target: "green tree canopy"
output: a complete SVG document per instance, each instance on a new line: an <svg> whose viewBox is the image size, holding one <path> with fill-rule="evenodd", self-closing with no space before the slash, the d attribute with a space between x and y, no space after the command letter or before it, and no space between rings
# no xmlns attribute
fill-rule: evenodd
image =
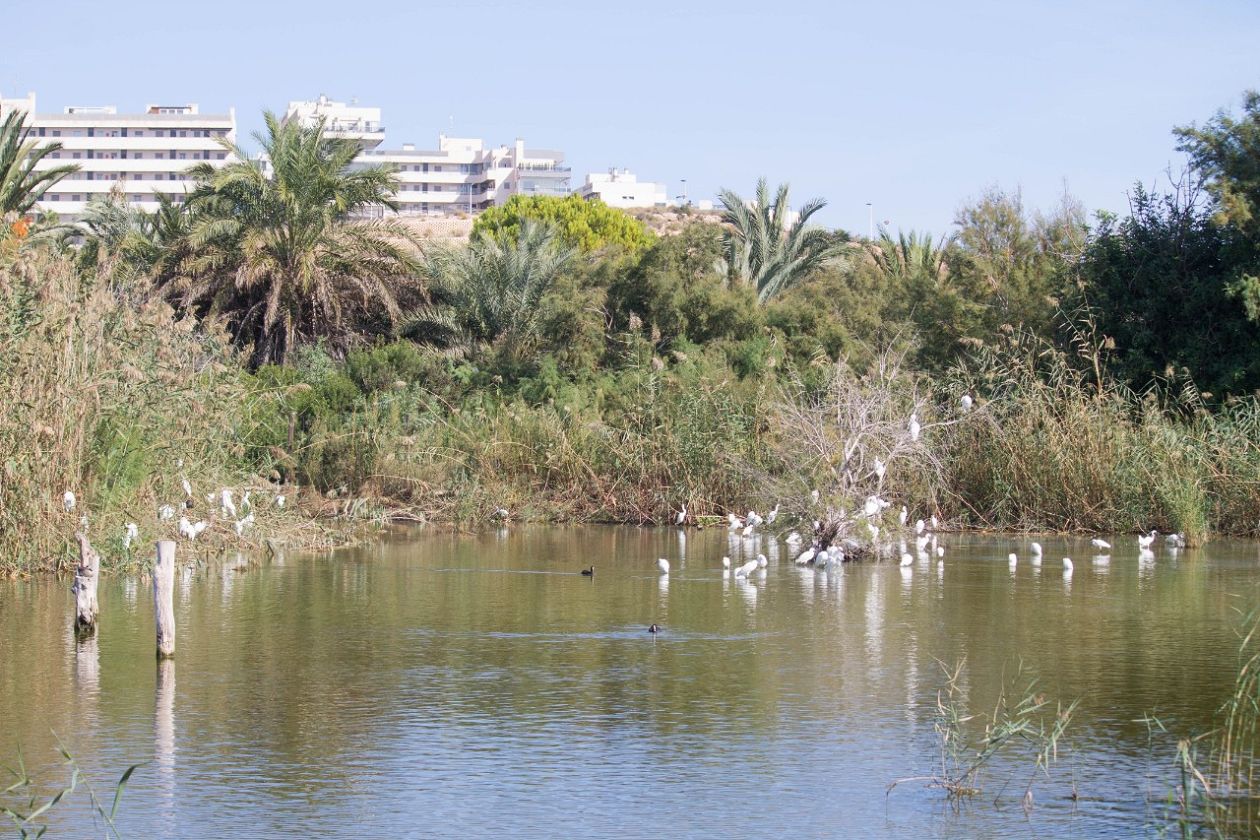
<svg viewBox="0 0 1260 840"><path fill-rule="evenodd" d="M621 210L612 208L598 200L584 200L580 195L572 194L564 197L514 195L502 206L490 208L478 216L472 231L473 238L502 237L516 241L520 236L523 223L529 219L556 228L561 238L585 252L591 252L618 246L633 251L648 247L656 238L641 222Z"/></svg>

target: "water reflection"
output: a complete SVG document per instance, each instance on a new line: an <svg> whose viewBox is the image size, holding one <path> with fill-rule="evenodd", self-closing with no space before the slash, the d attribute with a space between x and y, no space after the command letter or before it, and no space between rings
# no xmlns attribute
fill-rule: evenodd
<svg viewBox="0 0 1260 840"><path fill-rule="evenodd" d="M76 732L75 756L104 779L151 757L127 789L120 828L124 834L225 836L245 822L259 835L307 834L412 835L417 813L441 836L828 836L856 834L918 836L1130 836L1150 833L1148 791L1162 797L1176 780L1168 755L1152 756L1140 717L1156 712L1175 734L1205 730L1233 682L1235 607L1259 597L1254 544L1148 557L1116 549L1105 566L1086 561L1075 583L1058 559L1085 545L1046 539L1047 563L1001 562L1011 551L1027 552L1027 541L949 536L947 566L939 558L819 569L780 562L791 553L771 540L687 529L514 529L475 536L435 535L420 542L236 568L235 559L180 578L180 658L154 669L152 615L127 606L125 578L102 580L102 631L85 645L72 643L65 589L35 581L0 586L0 758L14 755L19 738L33 769L57 766L50 731ZM940 758L931 723L945 672L962 661L958 686L971 712L984 716L1019 666L1038 677L1053 701L1083 700L1068 759L1044 781L1031 817L983 804L952 814L935 791L905 790L888 811L883 788L891 779L932 769ZM739 566L760 551L770 560L749 579L721 570L723 553ZM85 816L68 809L53 833L80 837L93 831ZM658 556L675 564L669 575L655 574ZM1074 808L1068 796L1073 779L1084 796ZM644 631L652 621L666 627L659 639ZM576 574L593 560L597 577Z"/></svg>

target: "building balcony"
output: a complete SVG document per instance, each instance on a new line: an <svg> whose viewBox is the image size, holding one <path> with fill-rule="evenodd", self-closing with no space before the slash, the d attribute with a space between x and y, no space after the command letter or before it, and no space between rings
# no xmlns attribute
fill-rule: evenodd
<svg viewBox="0 0 1260 840"><path fill-rule="evenodd" d="M568 179L571 175L571 167L556 165L532 164L518 164L516 168L518 172L533 177L556 178L563 178Z"/></svg>

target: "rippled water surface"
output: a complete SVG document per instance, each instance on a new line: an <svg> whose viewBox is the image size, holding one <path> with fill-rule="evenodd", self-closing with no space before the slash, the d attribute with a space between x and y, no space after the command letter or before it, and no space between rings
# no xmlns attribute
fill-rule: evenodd
<svg viewBox="0 0 1260 840"><path fill-rule="evenodd" d="M178 650L174 663L155 665L151 593L142 580L104 580L98 638L75 644L67 583L45 580L0 584L0 763L13 763L20 749L33 776L59 782L55 731L103 793L128 764L144 762L124 795L118 826L125 836L671 837L1012 836L1133 837L1165 830L1160 803L1172 787L1174 737L1207 729L1231 686L1236 663L1238 611L1252 608L1260 591L1257 544L1226 543L1140 561L1133 537L1120 537L1108 563L1093 562L1087 541L1045 540L1046 560L1038 569L1028 562L1023 538L947 537L945 561L850 566L833 575L796 567L773 543L731 544L726 532L589 528L518 529L473 537L427 536L324 557L291 557L239 572L211 564L183 576L177 588ZM971 710L986 713L1022 666L1051 703L1079 698L1081 706L1051 774L1037 779L1031 815L1019 806L1034 760L1018 750L985 771L982 794L958 809L918 783L885 790L897 778L931 772L940 758L933 713L945 665L965 661L959 685ZM82 796L52 811L53 834L100 836ZM770 567L747 582L722 575L720 557L770 554ZM1171 733L1151 738L1141 717L1157 714ZM1059 557L1075 557L1075 572L1065 579ZM668 577L656 573L658 556L673 562Z"/></svg>

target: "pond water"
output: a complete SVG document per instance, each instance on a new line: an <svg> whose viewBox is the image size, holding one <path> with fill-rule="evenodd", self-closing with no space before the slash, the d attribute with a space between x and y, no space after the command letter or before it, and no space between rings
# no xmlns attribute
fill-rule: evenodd
<svg viewBox="0 0 1260 840"><path fill-rule="evenodd" d="M151 592L142 580L113 577L102 582L100 631L93 641L74 642L67 582L46 579L0 584L0 764L13 764L20 749L31 775L53 785L66 779L55 748L59 737L103 796L129 764L143 762L124 794L117 824L123 836L614 837L984 837L1031 836L1134 837L1168 830L1161 803L1175 784L1175 737L1208 729L1236 673L1239 617L1260 595L1260 547L1229 541L1140 561L1133 537L1118 537L1108 563L1093 563L1088 541L1044 538L1045 562L1034 568L1024 538L946 536L944 561L851 565L830 574L794 566L784 545L732 542L724 529L515 528L476 536L431 535L323 556L290 557L240 571L209 563L177 581L178 652L173 664L155 665ZM941 749L934 725L944 666L961 664L959 698L971 712L991 712L1002 686L1035 677L1049 704L1081 701L1049 775L1036 777L1031 813L1020 806L1035 758L1021 747L984 768L981 794L957 807L940 791L910 782L885 795L890 781L936 770ZM81 791L49 813L54 835L102 834ZM722 574L722 554L738 563L760 550L771 556L768 568L747 582ZM1171 734L1150 734L1145 715L1158 715ZM1076 559L1070 580L1061 571L1064 554ZM657 557L671 559L670 575L657 574Z"/></svg>

